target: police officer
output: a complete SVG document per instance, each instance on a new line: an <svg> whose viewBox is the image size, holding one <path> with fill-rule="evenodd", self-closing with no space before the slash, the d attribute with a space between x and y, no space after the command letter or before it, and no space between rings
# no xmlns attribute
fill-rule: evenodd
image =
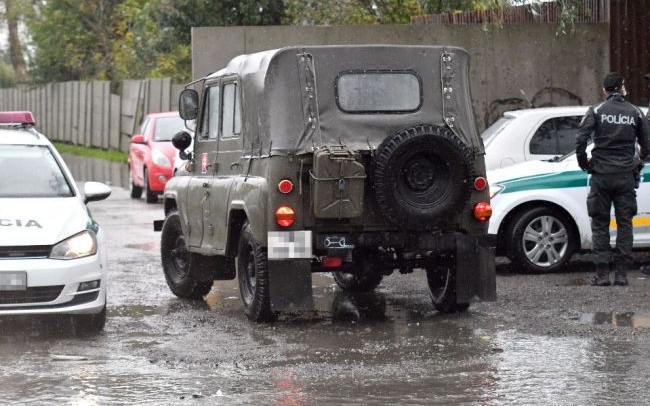
<svg viewBox="0 0 650 406"><path fill-rule="evenodd" d="M587 200L587 210L591 218L592 240L592 258L595 268L592 285L597 286L609 286L611 283L609 278L610 266L614 268L614 285L627 285L626 271L631 268L633 239L632 217L637 213L635 182L636 175L648 152L648 139L650 132L646 119L640 109L625 100L626 92L623 75L612 71L604 78L603 89L606 100L598 105L590 107L580 124L576 138L576 154L580 167L591 174L591 185ZM614 207L617 227L616 247L611 249L609 232L610 214L612 203ZM586 152L587 143L593 138L594 145L589 159ZM637 157L637 143L640 149Z"/></svg>

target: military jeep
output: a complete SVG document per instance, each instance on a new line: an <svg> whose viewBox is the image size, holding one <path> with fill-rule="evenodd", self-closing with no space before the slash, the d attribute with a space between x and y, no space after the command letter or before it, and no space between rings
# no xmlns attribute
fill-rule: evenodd
<svg viewBox="0 0 650 406"><path fill-rule="evenodd" d="M494 252L495 238L486 233L491 210L485 174L483 145L475 127L468 81L469 57L465 50L451 46L294 46L234 57L225 68L189 84L180 94L180 115L193 124L194 135L181 131L172 141L190 163L167 184L164 194L165 220L156 222L155 228L162 231L161 252L164 274L171 291L180 298L200 299L209 292L214 281L238 278L242 303L247 317L255 321L272 321L280 312L312 308L312 272L329 272L343 291L372 291L391 272L425 271L434 308L443 312L466 311L471 302L496 300Z"/></svg>

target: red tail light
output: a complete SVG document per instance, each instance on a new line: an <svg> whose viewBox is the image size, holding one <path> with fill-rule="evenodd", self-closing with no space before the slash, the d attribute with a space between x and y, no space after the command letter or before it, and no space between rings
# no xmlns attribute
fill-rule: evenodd
<svg viewBox="0 0 650 406"><path fill-rule="evenodd" d="M295 219L295 214L294 210L290 207L286 206L282 206L277 209L275 213L276 221L277 224L282 227L289 227L294 223Z"/></svg>
<svg viewBox="0 0 650 406"><path fill-rule="evenodd" d="M286 179L284 179L278 183L278 188L281 193L286 194L290 193L293 189L293 184L290 180Z"/></svg>
<svg viewBox="0 0 650 406"><path fill-rule="evenodd" d="M324 268L336 268L341 267L341 266L343 262L341 258L337 257L324 257L322 260L322 264Z"/></svg>
<svg viewBox="0 0 650 406"><path fill-rule="evenodd" d="M476 220L483 222L488 221L492 214L492 209L490 204L486 202L479 202L474 206L473 213Z"/></svg>
<svg viewBox="0 0 650 406"><path fill-rule="evenodd" d="M487 181L485 177L484 177L478 176L480 177L475 178L474 183L474 188L479 191L484 190L487 185Z"/></svg>

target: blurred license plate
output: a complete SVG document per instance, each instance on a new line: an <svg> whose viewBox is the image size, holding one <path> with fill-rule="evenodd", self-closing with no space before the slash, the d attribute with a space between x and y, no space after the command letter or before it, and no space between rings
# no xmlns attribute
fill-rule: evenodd
<svg viewBox="0 0 650 406"><path fill-rule="evenodd" d="M27 273L23 271L17 272L0 272L0 291L22 291L26 290L27 284Z"/></svg>

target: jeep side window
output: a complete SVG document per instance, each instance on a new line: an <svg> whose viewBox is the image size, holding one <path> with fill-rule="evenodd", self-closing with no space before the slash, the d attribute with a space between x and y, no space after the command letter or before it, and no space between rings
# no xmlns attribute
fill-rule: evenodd
<svg viewBox="0 0 650 406"><path fill-rule="evenodd" d="M220 116L219 105L220 107L219 98L219 85L206 88L205 103L202 125L201 138L215 139L218 137Z"/></svg>
<svg viewBox="0 0 650 406"><path fill-rule="evenodd" d="M230 138L238 136L241 131L241 116L239 99L238 94L238 88L236 83L228 83L223 86L223 97L222 138Z"/></svg>

